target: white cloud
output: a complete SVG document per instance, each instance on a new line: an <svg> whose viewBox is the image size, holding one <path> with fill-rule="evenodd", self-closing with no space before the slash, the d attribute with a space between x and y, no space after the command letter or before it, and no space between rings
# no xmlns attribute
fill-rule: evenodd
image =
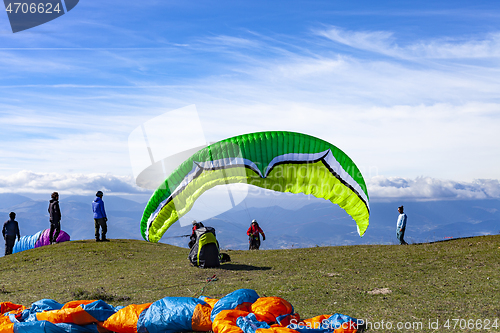
<svg viewBox="0 0 500 333"><path fill-rule="evenodd" d="M414 179L406 178L376 176L367 181L370 198L376 201L379 200L399 198L419 200L442 200L465 199L496 199L500 198L500 183L498 180L486 179L478 179L471 182L460 182L449 180L444 180L427 177L418 177Z"/></svg>
<svg viewBox="0 0 500 333"><path fill-rule="evenodd" d="M409 55L407 56L432 58L437 59L461 59L498 58L500 55L500 33L490 33L482 39L470 40L451 40L447 39L427 42L421 42L409 45L402 50Z"/></svg>
<svg viewBox="0 0 500 333"><path fill-rule="evenodd" d="M278 41L253 34L247 38L223 35L206 39L171 52L146 50L73 51L73 57L56 55L57 63L74 65L75 72L61 84L56 72L49 83L16 86L2 89L10 94L0 95L0 118L2 134L0 145L0 174L9 175L29 168L38 172L131 174L127 142L129 133L142 123L164 112L192 104L196 104L208 142L244 133L267 130L287 130L307 133L325 139L343 149L369 175L401 176L410 177L425 176L463 180L478 178L499 178L500 155L493 153L500 150L500 113L498 72L500 67L495 63L472 66L451 61L439 66L423 58L418 66L390 58L378 59L359 58L347 52L332 52L331 46L312 38L306 41L285 37ZM382 52L402 52L395 43L396 35L388 32L348 32L338 29L331 37L344 44L358 45ZM433 50L449 48L445 38L407 44L410 45L432 45ZM175 72L177 66L187 64L195 70ZM37 58L25 52L31 65ZM459 45L473 45L477 42L469 40ZM12 64L11 75L21 65ZM490 37L492 48L496 47L495 37ZM260 45L254 50L248 51L250 45Z"/></svg>
<svg viewBox="0 0 500 333"><path fill-rule="evenodd" d="M0 176L0 193L48 193L55 191L66 194L77 194L79 195L92 194L99 190L114 194L142 194L150 192L139 188L135 185L133 177L129 176L119 176L108 174L73 174L43 173L24 170L8 176Z"/></svg>
<svg viewBox="0 0 500 333"><path fill-rule="evenodd" d="M376 176L367 179L366 183L371 201L380 201L397 199L414 200L449 200L464 199L468 200L483 199L500 199L500 181L492 179L477 179L470 182L464 182L426 177L411 178ZM109 174L90 174L70 173L66 174L33 172L28 170L24 170L8 176L0 176L0 193L37 193L44 194L57 191L63 194L88 195L93 194L98 190L104 190L107 194L130 195L151 194L151 191L142 189L136 186L132 176L120 176ZM235 184L230 187L234 193L246 194L250 189L256 198L255 193L261 193L260 197L264 198L273 195L272 191L260 191L242 185ZM215 188L200 202L209 201L216 197L220 202L220 189ZM282 194L278 197L288 196L286 194Z"/></svg>

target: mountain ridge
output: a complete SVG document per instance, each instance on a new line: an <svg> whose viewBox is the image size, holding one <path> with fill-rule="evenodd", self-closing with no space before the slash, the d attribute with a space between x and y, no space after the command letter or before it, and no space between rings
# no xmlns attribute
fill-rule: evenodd
<svg viewBox="0 0 500 333"><path fill-rule="evenodd" d="M362 239L357 233L355 221L339 207L325 200L309 200L292 206L277 199L267 200L278 205L265 207L265 199L250 195L247 200L227 211L202 221L205 225L215 227L221 248L235 249L248 249L248 242L246 231L252 219L257 219L266 234L266 241L262 241L262 249L340 245L373 244L396 244L395 227L399 202L371 202L370 226ZM404 203L408 218L406 238L410 242L428 242L453 237L476 236L488 234L496 234L500 232L500 200L490 199L488 200L461 200L430 202L408 202ZM107 194L104 198L108 219L108 238L142 239L140 232L140 222L145 204ZM0 211L6 221L10 211L16 212L22 236L33 234L50 226L47 209L48 201L31 199L26 196L1 194L2 203ZM71 195L60 200L62 215L61 227L75 240L94 238L94 225L91 204L95 197ZM187 247L187 239L178 236L190 234L190 220L185 218L180 222L174 223L162 238L161 242L183 247ZM2 256L4 245L2 241L0 248ZM195 212L201 208L195 207L191 212Z"/></svg>

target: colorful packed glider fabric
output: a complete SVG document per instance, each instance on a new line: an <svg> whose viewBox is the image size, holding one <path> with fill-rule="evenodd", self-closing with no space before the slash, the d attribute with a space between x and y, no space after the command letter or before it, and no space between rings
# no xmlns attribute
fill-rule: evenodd
<svg viewBox="0 0 500 333"><path fill-rule="evenodd" d="M358 328L358 320L342 314L324 315L302 320L290 303L279 297L259 297L253 289L239 289L218 300L203 296L199 298L183 297L166 297L153 303L114 307L100 300L87 300L73 301L63 304L46 299L33 303L30 308L8 302L0 303L0 333L6 333L73 333L103 333L107 332L128 333L166 333L199 331L203 332L212 331L216 333L356 333Z"/></svg>
<svg viewBox="0 0 500 333"><path fill-rule="evenodd" d="M15 253L31 249L36 248L47 245L50 245L50 229L47 229L40 231L33 235L25 236L21 237L15 244L13 248L13 253ZM70 236L65 232L61 230L56 240L57 244L58 243L70 241Z"/></svg>
<svg viewBox="0 0 500 333"><path fill-rule="evenodd" d="M369 198L365 182L359 169L345 153L334 145L315 137L299 133L278 131L245 134L223 140L198 151L171 173L153 194L145 208L141 222L141 234L147 241L158 242L169 227L190 210L197 199L206 191L218 185L234 183L244 183L275 191L310 194L330 201L340 206L355 220L359 235L363 236L369 224Z"/></svg>

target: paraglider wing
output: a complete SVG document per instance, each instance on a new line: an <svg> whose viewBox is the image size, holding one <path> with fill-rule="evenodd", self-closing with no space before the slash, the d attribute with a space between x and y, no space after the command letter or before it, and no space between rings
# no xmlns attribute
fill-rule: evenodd
<svg viewBox="0 0 500 333"><path fill-rule="evenodd" d="M355 220L360 237L366 231L369 221L369 200L365 182L358 168L344 152L335 146L321 139L299 133L279 131L272 131L246 134L222 140L198 151L178 167L153 194L145 208L141 222L141 233L146 240L157 243L168 228L191 209L197 199L206 191L218 185L233 183L245 183L274 191L309 194L328 200L344 209Z"/></svg>
<svg viewBox="0 0 500 333"><path fill-rule="evenodd" d="M48 245L50 244L50 229L45 229L40 231L35 234L21 237L15 244L13 248L13 253L17 253L23 251ZM57 243L61 243L63 242L70 241L70 235L65 232L66 231L61 230L56 240Z"/></svg>
<svg viewBox="0 0 500 333"><path fill-rule="evenodd" d="M34 249L35 245L44 231L45 230L43 230L31 235L21 237L18 241L17 239L13 248L13 253L16 253L30 249Z"/></svg>

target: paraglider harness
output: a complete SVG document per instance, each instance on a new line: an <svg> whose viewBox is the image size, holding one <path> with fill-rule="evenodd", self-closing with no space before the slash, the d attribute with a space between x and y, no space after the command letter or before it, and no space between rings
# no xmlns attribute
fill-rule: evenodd
<svg viewBox="0 0 500 333"><path fill-rule="evenodd" d="M257 235L250 235L249 238L249 248L250 250L255 249L257 249L257 251L260 247L260 239L259 234L255 234Z"/></svg>
<svg viewBox="0 0 500 333"><path fill-rule="evenodd" d="M202 227L194 231L196 238L188 257L191 263L195 266L205 268L220 267L219 249L219 245L215 235L215 229L211 227Z"/></svg>

